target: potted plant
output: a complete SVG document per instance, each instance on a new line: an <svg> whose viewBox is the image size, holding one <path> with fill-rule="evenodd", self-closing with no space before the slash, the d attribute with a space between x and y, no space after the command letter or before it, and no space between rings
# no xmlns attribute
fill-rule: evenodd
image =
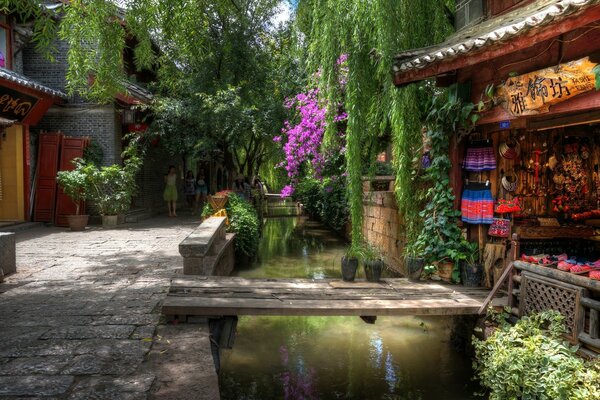
<svg viewBox="0 0 600 400"><path fill-rule="evenodd" d="M408 279L412 281L418 281L420 278L424 268L425 264L425 258L423 257L423 253L422 248L417 245L406 246L405 252L405 256L404 260L405 264L405 274Z"/></svg>
<svg viewBox="0 0 600 400"><path fill-rule="evenodd" d="M123 154L125 155L123 166L115 165L98 167L92 163L86 163L85 168L90 180L90 193L89 197L93 202L96 209L102 217L103 227L108 228L116 226L118 222L118 215L124 213L129 209L132 197L135 195L137 189L135 178L141 166L141 160L136 154L135 147L130 145Z"/></svg>
<svg viewBox="0 0 600 400"><path fill-rule="evenodd" d="M73 162L75 169L68 171L59 171L57 174L57 181L63 191L74 203L76 207L75 215L68 215L67 218L71 231L83 231L88 223L89 215L85 214L80 214L80 211L82 204L87 198L89 191L89 186L88 177L83 166L83 160L79 159L75 159Z"/></svg>
<svg viewBox="0 0 600 400"><path fill-rule="evenodd" d="M480 287L483 276L483 266L480 262L480 252L477 243L472 243L465 240L464 242L465 252L465 258L461 264L461 280L464 286L473 287Z"/></svg>
<svg viewBox="0 0 600 400"><path fill-rule="evenodd" d="M367 281L372 282L379 282L380 280L382 271L384 266L383 257L380 251L375 247L369 244L366 244L364 249L363 258L363 265Z"/></svg>
<svg viewBox="0 0 600 400"><path fill-rule="evenodd" d="M361 250L352 246L348 248L345 254L342 258L342 268L341 266L342 274L342 280L350 282L354 281L358 267L359 258L361 255Z"/></svg>

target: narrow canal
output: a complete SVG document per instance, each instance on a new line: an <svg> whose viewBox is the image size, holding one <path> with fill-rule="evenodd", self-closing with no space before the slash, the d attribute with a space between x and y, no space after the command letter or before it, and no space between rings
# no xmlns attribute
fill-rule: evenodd
<svg viewBox="0 0 600 400"><path fill-rule="evenodd" d="M415 317L379 317L375 325L366 324L356 317L241 317L238 324L238 333L233 350L224 350L221 359L220 387L223 400L260 400L283 399L289 400L342 399L464 400L473 398L471 360L454 351L450 343L451 318L442 317L419 318ZM344 250L344 241L318 224L306 218L269 218L265 224L257 261L246 268L236 271L236 275L245 277L308 278L320 279L340 276L340 259Z"/></svg>

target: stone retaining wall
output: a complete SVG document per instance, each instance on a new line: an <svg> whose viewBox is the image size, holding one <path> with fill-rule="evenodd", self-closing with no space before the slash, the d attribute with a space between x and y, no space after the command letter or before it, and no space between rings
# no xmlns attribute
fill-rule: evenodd
<svg viewBox="0 0 600 400"><path fill-rule="evenodd" d="M383 254L387 265L392 269L399 272L402 270L403 263L402 258L403 238L401 236L401 221L394 192L390 191L380 192L364 192L363 208L364 212L363 233L366 241L379 249Z"/></svg>

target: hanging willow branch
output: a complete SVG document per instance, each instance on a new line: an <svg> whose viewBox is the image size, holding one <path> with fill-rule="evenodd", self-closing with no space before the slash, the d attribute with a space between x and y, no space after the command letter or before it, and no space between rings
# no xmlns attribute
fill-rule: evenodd
<svg viewBox="0 0 600 400"><path fill-rule="evenodd" d="M320 86L329 104L338 104L343 100L335 89L335 61L342 54L347 54L349 70L345 102L345 108L348 114L346 169L348 174L348 194L352 226L352 247L357 250L362 244L362 226L363 216L361 174L363 165L373 163L373 155L363 149L373 149L370 144L378 141L391 129L398 185L397 197L400 209L406 221L406 234L415 238L419 219L413 179L413 159L419 148L420 138L420 125L425 109L423 96L414 85L400 90L394 87L391 76L393 55L403 50L428 45L441 40L449 31L443 2L404 0L377 0L367 1L345 0L314 0L311 32L309 38L309 64L311 68L320 70ZM334 136L333 124L327 124L330 128L325 134L326 138Z"/></svg>

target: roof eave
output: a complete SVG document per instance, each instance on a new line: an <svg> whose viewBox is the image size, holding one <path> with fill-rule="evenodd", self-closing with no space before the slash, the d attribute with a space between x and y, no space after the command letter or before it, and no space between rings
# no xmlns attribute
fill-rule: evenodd
<svg viewBox="0 0 600 400"><path fill-rule="evenodd" d="M530 47L536 44L553 38L600 20L600 5L596 5L589 8L585 13L572 15L557 22L546 25L537 29L530 30L520 36L512 37L508 40L495 42L492 46L488 46L465 54L433 62L419 69L401 70L397 69L393 71L395 85L399 87L439 75L450 73L463 68L471 66L516 52Z"/></svg>

